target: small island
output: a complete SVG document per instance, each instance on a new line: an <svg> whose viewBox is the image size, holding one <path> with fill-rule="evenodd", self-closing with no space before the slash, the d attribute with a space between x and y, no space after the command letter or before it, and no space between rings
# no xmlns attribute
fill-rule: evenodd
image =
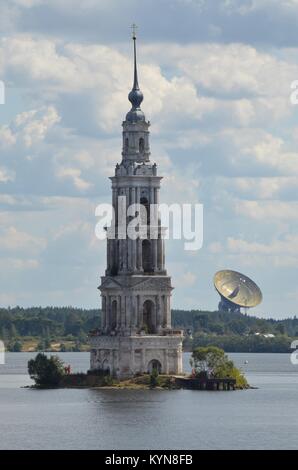
<svg viewBox="0 0 298 470"><path fill-rule="evenodd" d="M71 373L70 366L66 366L57 355L48 357L45 353L38 353L36 357L28 362L28 373L35 383L32 387L41 389L48 388L91 388L136 389L163 389L170 390L183 388L201 390L230 390L250 388L243 374L228 357L222 349L213 346L196 348L193 352L190 361L192 368L191 374L178 375L169 375L159 374L157 369L153 369L150 374L138 374L131 378L120 380L101 370L76 373Z"/></svg>

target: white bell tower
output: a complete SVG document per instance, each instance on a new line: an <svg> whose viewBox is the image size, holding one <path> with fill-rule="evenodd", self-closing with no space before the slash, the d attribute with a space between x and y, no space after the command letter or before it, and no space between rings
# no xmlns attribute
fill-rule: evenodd
<svg viewBox="0 0 298 470"><path fill-rule="evenodd" d="M150 122L146 120L140 106L143 100L143 95L139 87L138 80L136 52L136 31L134 26L133 31L134 57L134 76L133 87L128 97L132 106L123 123L123 143L121 164L116 164L114 176L110 178L112 182L112 202L116 216L114 237L107 236L107 266L105 274L101 279L100 289L102 298L102 319L101 330L90 336L91 352L91 370L103 369L120 378L132 376L138 373L151 372L152 368L157 368L161 374L178 374L182 372L182 344L183 332L172 330L170 301L172 292L171 279L165 270L165 253L163 233L159 217L152 217L151 205L158 206L161 177L157 173L157 164L150 162L149 128ZM117 215L120 202L124 198L127 208L134 204L140 205L146 212L145 231L135 239L123 238ZM127 225L131 216L126 216Z"/></svg>

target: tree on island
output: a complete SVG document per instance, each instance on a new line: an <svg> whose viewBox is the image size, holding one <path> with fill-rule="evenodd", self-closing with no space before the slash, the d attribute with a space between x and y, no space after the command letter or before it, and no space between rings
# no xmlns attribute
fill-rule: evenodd
<svg viewBox="0 0 298 470"><path fill-rule="evenodd" d="M194 375L198 378L231 378L236 379L236 388L244 388L248 387L247 381L243 374L228 357L222 349L212 346L207 347L198 347L193 352L190 361L191 367L192 365Z"/></svg>
<svg viewBox="0 0 298 470"><path fill-rule="evenodd" d="M155 388L156 386L160 385L160 383L158 369L154 367L150 375L150 386L151 388Z"/></svg>
<svg viewBox="0 0 298 470"><path fill-rule="evenodd" d="M28 372L30 376L35 382L36 386L40 387L51 386L57 386L60 382L64 374L65 374L64 365L60 358L57 356L52 356L48 358L45 354L39 353L35 358L28 361Z"/></svg>

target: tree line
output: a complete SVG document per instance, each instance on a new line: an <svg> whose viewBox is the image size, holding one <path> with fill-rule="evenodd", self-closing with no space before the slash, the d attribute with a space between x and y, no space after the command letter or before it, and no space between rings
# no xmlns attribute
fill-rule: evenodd
<svg viewBox="0 0 298 470"><path fill-rule="evenodd" d="M285 352L290 350L291 339L298 337L298 320L296 316L282 320L257 318L249 314L194 310L189 311L183 310L172 310L172 324L174 328L181 328L187 331L185 342L185 348L190 350L194 347L213 345L224 349L229 352L237 351L276 352ZM13 350L21 350L23 338L37 338L40 344L39 349L46 349L52 341L74 341L76 345L87 343L88 331L100 327L101 313L99 309L83 309L71 307L37 307L23 308L18 306L13 308L0 308L0 338ZM275 335L270 338L263 335Z"/></svg>

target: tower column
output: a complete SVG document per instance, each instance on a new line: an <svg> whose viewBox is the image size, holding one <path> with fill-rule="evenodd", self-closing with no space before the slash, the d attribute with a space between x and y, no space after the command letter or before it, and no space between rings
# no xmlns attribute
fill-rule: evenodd
<svg viewBox="0 0 298 470"><path fill-rule="evenodd" d="M134 296L132 298L132 311L131 326L134 330L136 328L137 324L137 298L138 297Z"/></svg>
<svg viewBox="0 0 298 470"><path fill-rule="evenodd" d="M158 252L157 260L157 264L158 270L163 270L163 245L161 237L161 235L160 233L157 242L157 254Z"/></svg>
<svg viewBox="0 0 298 470"><path fill-rule="evenodd" d="M142 272L143 271L142 258L142 240L141 238L137 238L136 243L137 241L137 267L138 271Z"/></svg>
<svg viewBox="0 0 298 470"><path fill-rule="evenodd" d="M136 257L137 253L136 252L136 240L130 240L131 250L131 264L130 264L132 272L135 272L136 270L136 261L137 263ZM131 189L131 204L136 204L136 189L137 188L133 187Z"/></svg>
<svg viewBox="0 0 298 470"><path fill-rule="evenodd" d="M108 330L109 332L110 326L110 313L111 307L110 296L107 296L106 301L106 319L105 317L106 325L106 330Z"/></svg>
<svg viewBox="0 0 298 470"><path fill-rule="evenodd" d="M138 323L140 328L142 328L143 324L143 296L141 295L138 296L139 301L138 306Z"/></svg>
<svg viewBox="0 0 298 470"><path fill-rule="evenodd" d="M117 208L117 188L113 188L112 191L112 202L114 210L115 212Z"/></svg>
<svg viewBox="0 0 298 470"><path fill-rule="evenodd" d="M124 330L125 326L125 307L126 309L125 300L125 295L122 295L120 296L121 300L121 329Z"/></svg>
<svg viewBox="0 0 298 470"><path fill-rule="evenodd" d="M161 328L161 300L160 295L157 295L156 298L156 328L157 332L159 332Z"/></svg>
<svg viewBox="0 0 298 470"><path fill-rule="evenodd" d="M117 330L121 328L121 297L119 294L117 297L117 326Z"/></svg>
<svg viewBox="0 0 298 470"><path fill-rule="evenodd" d="M151 187L150 190L150 204L155 204L155 188Z"/></svg>
<svg viewBox="0 0 298 470"><path fill-rule="evenodd" d="M125 264L125 270L128 271L130 270L131 250L131 245L130 240L127 236L127 226L128 222L127 211L130 204L130 190L128 186L125 190L126 202L126 219L125 217L126 223L126 231L125 250L125 255L126 253L125 259L126 257Z"/></svg>
<svg viewBox="0 0 298 470"><path fill-rule="evenodd" d="M140 204L140 187L138 187L140 186L136 187L136 204Z"/></svg>
<svg viewBox="0 0 298 470"><path fill-rule="evenodd" d="M107 267L106 271L108 275L110 272L110 241L108 237L107 239L107 259L106 261Z"/></svg>
<svg viewBox="0 0 298 470"><path fill-rule="evenodd" d="M169 374L169 370L168 355L168 349L165 349L164 352L164 370L165 368L164 372L165 374Z"/></svg>
<svg viewBox="0 0 298 470"><path fill-rule="evenodd" d="M165 313L166 327L169 328L171 327L171 318L170 301L170 295L166 294L165 297Z"/></svg>
<svg viewBox="0 0 298 470"><path fill-rule="evenodd" d="M135 352L132 346L131 349L131 370L134 375L135 369Z"/></svg>
<svg viewBox="0 0 298 470"><path fill-rule="evenodd" d="M137 271L142 272L143 268L142 263L142 240L138 237L135 242L136 246L136 263ZM136 196L135 194L136 200L136 204L140 205L140 201L141 197L140 196L141 190L140 186L136 187Z"/></svg>
<svg viewBox="0 0 298 470"><path fill-rule="evenodd" d="M106 296L103 295L102 298L102 317L101 321L102 329L104 330L106 327Z"/></svg>
<svg viewBox="0 0 298 470"><path fill-rule="evenodd" d="M157 245L157 241L156 239L152 239L151 241L152 247L152 264L153 272L156 272L157 270L158 264L157 260L158 261Z"/></svg>
<svg viewBox="0 0 298 470"><path fill-rule="evenodd" d="M146 369L146 349L142 348L141 353L141 368L142 372L147 372Z"/></svg>
<svg viewBox="0 0 298 470"><path fill-rule="evenodd" d="M158 188L156 188L156 191L155 202L158 206L160 202L160 189Z"/></svg>

